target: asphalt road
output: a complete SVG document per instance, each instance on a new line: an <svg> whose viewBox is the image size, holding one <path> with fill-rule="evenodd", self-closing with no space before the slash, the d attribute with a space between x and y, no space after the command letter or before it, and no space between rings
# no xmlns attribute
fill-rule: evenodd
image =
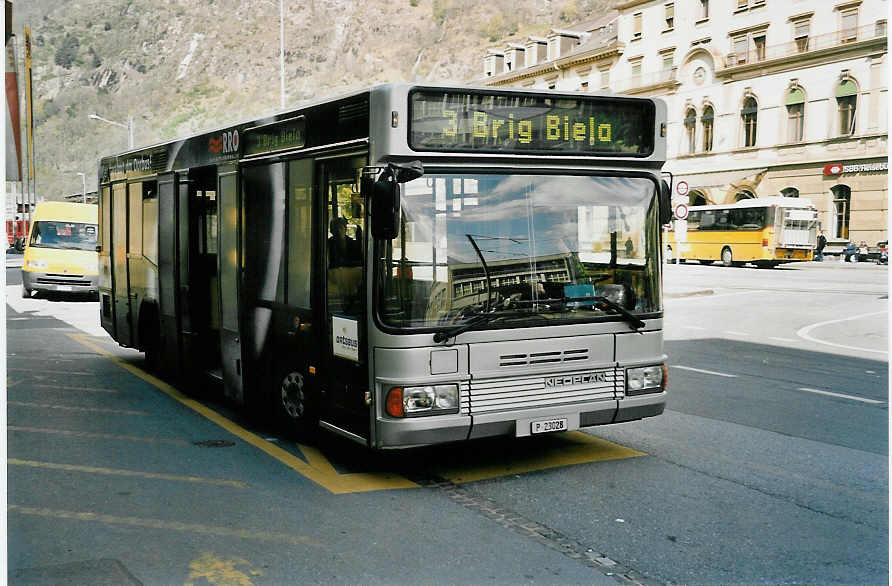
<svg viewBox="0 0 892 586"><path fill-rule="evenodd" d="M197 404L141 371L141 355L117 348L96 326L97 303L64 299L17 299L16 270L8 270L8 565L11 584L44 584L63 579L94 584L491 583L495 584L690 583L888 583L888 279L885 267L811 263L773 270L686 265L666 267L666 333L670 370L670 406L661 417L573 434L509 442L497 441L417 451L407 455L374 456L327 436L299 445L250 422L221 403Z"/></svg>

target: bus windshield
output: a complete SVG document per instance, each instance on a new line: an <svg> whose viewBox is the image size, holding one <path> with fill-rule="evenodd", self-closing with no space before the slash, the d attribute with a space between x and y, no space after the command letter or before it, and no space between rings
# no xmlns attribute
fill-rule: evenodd
<svg viewBox="0 0 892 586"><path fill-rule="evenodd" d="M613 319L661 311L659 279L659 223L654 181L647 178L568 175L433 174L405 183L402 201L402 217L397 238L378 246L377 309L382 324L394 328L450 328L478 320L487 328L524 327Z"/></svg>
<svg viewBox="0 0 892 586"><path fill-rule="evenodd" d="M97 244L97 225L93 224L59 221L36 221L33 227L29 246L33 247L95 251Z"/></svg>

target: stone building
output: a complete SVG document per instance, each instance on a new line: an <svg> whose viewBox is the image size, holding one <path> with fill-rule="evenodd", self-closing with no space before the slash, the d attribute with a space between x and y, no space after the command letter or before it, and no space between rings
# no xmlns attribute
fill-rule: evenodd
<svg viewBox="0 0 892 586"><path fill-rule="evenodd" d="M503 50L490 50L484 60L484 84L662 97L668 105L669 161L665 168L690 187L687 196L691 204L730 203L743 198L777 195L808 198L816 204L823 229L832 242L886 240L888 227L888 183L887 144L888 128L886 0L811 1L802 0L624 0L614 12L565 30L555 29L521 43L511 43Z"/></svg>

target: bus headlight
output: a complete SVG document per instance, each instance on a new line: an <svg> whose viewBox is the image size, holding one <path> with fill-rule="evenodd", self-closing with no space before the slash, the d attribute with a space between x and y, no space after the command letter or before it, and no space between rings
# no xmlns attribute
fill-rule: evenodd
<svg viewBox="0 0 892 586"><path fill-rule="evenodd" d="M458 413L459 409L459 401L458 386L453 384L446 385L434 385L411 387L394 387L389 390L385 402L385 409L388 415L395 417L409 417Z"/></svg>
<svg viewBox="0 0 892 586"><path fill-rule="evenodd" d="M665 364L656 365L626 369L626 396L658 392L665 390L667 381L667 374Z"/></svg>
<svg viewBox="0 0 892 586"><path fill-rule="evenodd" d="M47 261L37 260L32 260L27 261L26 265L30 268L35 269L44 269L48 267Z"/></svg>

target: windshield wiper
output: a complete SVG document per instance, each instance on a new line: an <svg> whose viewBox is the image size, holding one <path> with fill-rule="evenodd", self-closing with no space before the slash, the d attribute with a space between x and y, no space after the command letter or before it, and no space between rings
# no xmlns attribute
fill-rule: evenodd
<svg viewBox="0 0 892 586"><path fill-rule="evenodd" d="M439 331L434 334L434 342L439 343L443 342L460 334L475 328L479 325L483 325L503 316L491 312L487 313L480 313L470 319L466 322L451 329L443 331Z"/></svg>
<svg viewBox="0 0 892 586"><path fill-rule="evenodd" d="M643 333L639 330L647 325L646 323L623 307L612 300L604 296L591 296L587 297L581 297L563 298L565 304L569 302L580 302L599 303L614 311L621 316L629 323L630 327L638 333Z"/></svg>

